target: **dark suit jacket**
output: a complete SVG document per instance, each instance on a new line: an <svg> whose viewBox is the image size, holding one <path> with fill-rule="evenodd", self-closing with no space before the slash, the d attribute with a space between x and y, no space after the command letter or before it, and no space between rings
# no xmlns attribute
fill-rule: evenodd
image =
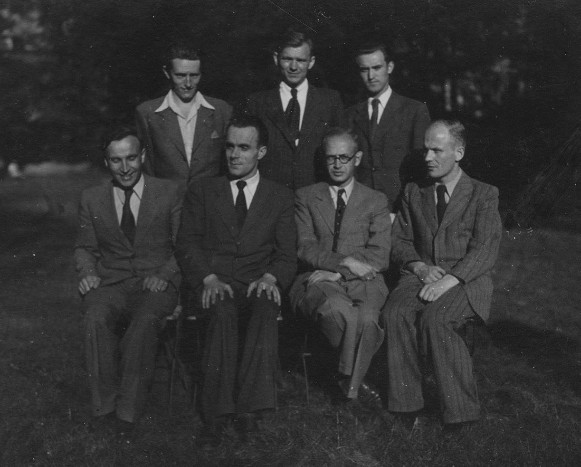
<svg viewBox="0 0 581 467"><path fill-rule="evenodd" d="M390 210L397 210L399 193L406 182L423 177L425 173L425 167L422 159L419 155L419 150L423 148L425 132L430 123L430 118L428 110L425 104L399 95L393 91L374 134L373 142L369 138L369 121L367 100L347 109L347 117L349 124L358 135L360 148L363 152L363 157L357 173L358 180L368 186L385 193L388 198Z"/></svg>
<svg viewBox="0 0 581 467"><path fill-rule="evenodd" d="M165 96L142 103L136 108L136 121L139 134L145 145L146 153L144 168L146 173L158 177L188 182L193 179L217 175L222 172L224 143L226 128L232 113L231 106L224 101L210 97L203 96L216 110L200 107L197 118L191 159L191 163L188 167L185 147L178 122L178 118L172 110L168 108L161 112L154 112L164 101Z"/></svg>
<svg viewBox="0 0 581 467"><path fill-rule="evenodd" d="M343 216L336 253L332 252L334 235L335 209L329 190L329 185L323 182L300 189L296 194L296 220L298 232L298 254L302 270L307 270L297 278L298 283L306 280L313 270L320 269L340 273L348 280L357 279L349 270L339 264L345 257L349 256L369 264L380 271L387 269L389 263L391 223L385 195L370 189L356 181ZM382 281L380 274L376 279Z"/></svg>
<svg viewBox="0 0 581 467"><path fill-rule="evenodd" d="M322 179L322 167L316 157L317 151L328 128L342 124L343 104L337 91L309 86L307 94L307 99L299 139L299 144L297 148L287 125L278 86L273 89L252 94L243 105L243 110L261 119L267 128L269 139L267 155L259 162L260 172L267 178L282 184L294 190L311 184Z"/></svg>
<svg viewBox="0 0 581 467"><path fill-rule="evenodd" d="M413 261L422 261L429 265L437 265L459 279L475 312L484 320L488 319L493 287L490 274L497 257L501 235L502 227L498 209L498 188L472 179L464 173L461 177L451 197L440 226L438 227L433 182L426 182L421 184L411 183L406 186L402 200L402 207L396 218L393 228L392 243L392 261L401 266ZM405 273L401 280L414 280L415 274Z"/></svg>
<svg viewBox="0 0 581 467"><path fill-rule="evenodd" d="M179 287L180 273L174 254L174 246L180 219L183 194L175 182L158 179L144 175L145 183L137 220L135 239L132 245L121 230L116 212L111 181L83 191L79 210L80 230L74 253L76 266L80 279L92 274L101 278L101 285L113 284L129 278L155 275Z"/></svg>
<svg viewBox="0 0 581 467"><path fill-rule="evenodd" d="M242 229L238 229L233 198L228 179L224 177L205 179L190 185L185 198L181 227L178 236L176 255L188 283L195 288L202 286L203 279L210 274L216 274L223 281L229 283L236 281L247 285L267 272L276 277L280 288L285 289L290 283L296 271L296 229L294 220L293 195L290 190L266 179L262 175Z"/></svg>

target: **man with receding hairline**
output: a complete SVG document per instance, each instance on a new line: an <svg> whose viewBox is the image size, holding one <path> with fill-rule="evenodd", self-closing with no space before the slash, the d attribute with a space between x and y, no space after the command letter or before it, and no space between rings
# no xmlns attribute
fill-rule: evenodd
<svg viewBox="0 0 581 467"><path fill-rule="evenodd" d="M176 43L169 48L162 71L168 80L171 88L165 96L142 103L136 108L136 120L140 136L144 142L146 152L144 166L145 172L156 177L174 179L186 184L193 180L222 173L224 135L226 126L231 117L232 110L229 104L219 99L202 95L198 88L202 77L201 57L198 51L188 44Z"/></svg>
<svg viewBox="0 0 581 467"><path fill-rule="evenodd" d="M289 28L282 37L273 55L273 59L281 77L280 84L274 89L258 92L249 96L243 104L243 111L260 118L266 126L269 134L269 157L261 161L260 166L261 171L265 176L294 190L313 183L320 180L321 173L317 173L317 152L324 134L329 127L338 125L342 122L343 105L337 91L315 87L308 82L307 75L315 63L313 40L303 32Z"/></svg>
<svg viewBox="0 0 581 467"><path fill-rule="evenodd" d="M485 321L489 315L492 293L491 271L497 257L502 228L498 208L498 189L471 178L460 168L459 163L465 155L466 140L464 126L458 121L437 120L428 127L424 140L425 162L428 178L420 182L409 183L405 188L401 208L394 223L392 237L392 261L402 269L402 276L383 309L383 319L387 335L388 384L388 408L403 418L413 419L424 406L420 354L427 359L433 371L438 390L444 429L454 431L479 418L480 409L470 353L459 332L468 320L477 317Z"/></svg>
<svg viewBox="0 0 581 467"><path fill-rule="evenodd" d="M416 152L422 148L424 133L430 122L429 112L425 104L398 94L390 87L390 78L395 66L385 45L378 42L372 42L363 45L356 50L355 59L360 76L368 95L366 100L349 108L347 112L347 119L358 135L363 156L358 172L358 179L368 186L387 194L390 210L398 211L400 192L404 184L422 175L421 159Z"/></svg>

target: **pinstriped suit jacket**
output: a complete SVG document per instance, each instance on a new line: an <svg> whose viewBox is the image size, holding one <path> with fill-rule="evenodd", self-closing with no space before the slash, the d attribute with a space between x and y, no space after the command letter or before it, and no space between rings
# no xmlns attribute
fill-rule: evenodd
<svg viewBox="0 0 581 467"><path fill-rule="evenodd" d="M401 266L413 261L422 261L429 265L438 265L461 281L465 290L469 301L475 312L484 320L488 319L493 289L490 273L497 257L501 235L502 227L498 209L498 188L475 180L463 173L449 201L442 223L438 227L433 182L429 181L422 184L410 183L405 187L401 210L396 217L392 232L392 261Z"/></svg>

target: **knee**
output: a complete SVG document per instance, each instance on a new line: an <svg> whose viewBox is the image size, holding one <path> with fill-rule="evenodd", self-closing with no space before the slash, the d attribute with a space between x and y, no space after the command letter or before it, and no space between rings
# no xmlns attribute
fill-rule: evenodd
<svg viewBox="0 0 581 467"><path fill-rule="evenodd" d="M110 317L111 313L110 307L102 304L92 304L87 306L85 310L84 323L85 329L88 331L99 328L109 327L111 319Z"/></svg>
<svg viewBox="0 0 581 467"><path fill-rule="evenodd" d="M227 295L222 299L218 296L215 304L210 305L210 316L213 321L223 322L227 322L231 320L237 316L237 309L234 300Z"/></svg>
<svg viewBox="0 0 581 467"><path fill-rule="evenodd" d="M442 313L431 312L428 310L424 310L420 315L418 324L421 332L423 333L428 332L432 332L440 330L446 328L446 323L444 319Z"/></svg>
<svg viewBox="0 0 581 467"><path fill-rule="evenodd" d="M363 328L376 327L378 326L379 316L380 312L377 310L365 307L359 309L359 321Z"/></svg>

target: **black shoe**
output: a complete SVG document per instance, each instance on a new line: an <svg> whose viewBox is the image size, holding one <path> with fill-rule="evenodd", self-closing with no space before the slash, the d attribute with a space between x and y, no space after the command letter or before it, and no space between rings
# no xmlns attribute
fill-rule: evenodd
<svg viewBox="0 0 581 467"><path fill-rule="evenodd" d="M119 442L128 444L132 442L135 429L135 423L126 421L125 420L117 419L115 425L115 431L118 438L117 438Z"/></svg>
<svg viewBox="0 0 581 467"><path fill-rule="evenodd" d="M359 387L358 392L358 400L366 406L371 408L380 410L383 406L381 398L378 391L372 386L368 383L364 381Z"/></svg>
<svg viewBox="0 0 581 467"><path fill-rule="evenodd" d="M235 426L243 441L247 439L248 435L252 433L256 433L260 431L260 423L262 419L262 415L257 412L246 412L238 415L235 422Z"/></svg>
<svg viewBox="0 0 581 467"><path fill-rule="evenodd" d="M401 425L406 431L411 431L415 428L420 425L424 426L423 420L422 411L416 411L412 412L393 412L394 421L396 425Z"/></svg>
<svg viewBox="0 0 581 467"><path fill-rule="evenodd" d="M476 421L465 421L467 422L449 423L445 423L442 428L442 432L445 437L451 437L460 436L471 430L471 427L475 426Z"/></svg>
<svg viewBox="0 0 581 467"><path fill-rule="evenodd" d="M91 433L101 433L103 432L112 431L115 426L116 419L115 412L111 412L105 415L95 416L94 415L88 423L88 431Z"/></svg>

